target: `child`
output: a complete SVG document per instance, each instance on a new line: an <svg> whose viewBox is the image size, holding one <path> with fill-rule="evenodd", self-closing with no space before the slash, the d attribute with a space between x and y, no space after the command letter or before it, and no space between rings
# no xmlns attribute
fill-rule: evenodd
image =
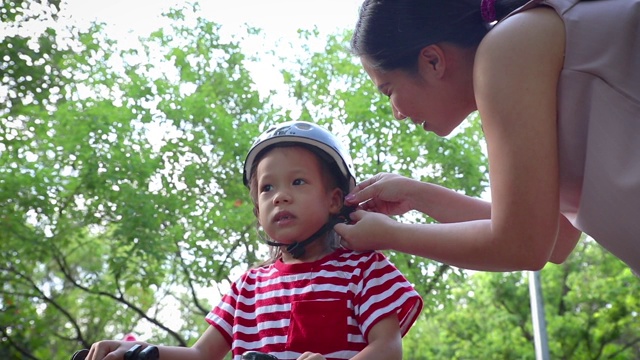
<svg viewBox="0 0 640 360"><path fill-rule="evenodd" d="M267 264L251 269L234 282L230 291L205 318L211 325L191 348L158 346L161 360L221 359L231 350L234 359L241 359L244 352L259 351L284 359L400 359L402 355L401 338L415 321L422 308L422 299L399 271L380 252L356 252L342 248L332 227L349 216L343 208L343 196L356 185L351 158L332 134L316 124L297 121L280 124L269 129L258 138L249 152L244 165L244 183L249 188L254 205L254 212L272 247L272 259ZM133 343L104 341L93 345L88 359L102 359L110 352L119 354L119 360Z"/></svg>

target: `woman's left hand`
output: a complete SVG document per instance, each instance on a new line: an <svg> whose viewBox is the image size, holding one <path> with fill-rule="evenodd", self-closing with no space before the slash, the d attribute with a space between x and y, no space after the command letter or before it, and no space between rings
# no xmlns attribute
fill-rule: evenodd
<svg viewBox="0 0 640 360"><path fill-rule="evenodd" d="M357 251L382 250L390 248L388 242L394 238L393 231L393 225L398 223L395 220L383 214L361 210L358 210L350 214L351 219L356 223L352 224L338 224L333 228L342 238L342 245L347 248Z"/></svg>

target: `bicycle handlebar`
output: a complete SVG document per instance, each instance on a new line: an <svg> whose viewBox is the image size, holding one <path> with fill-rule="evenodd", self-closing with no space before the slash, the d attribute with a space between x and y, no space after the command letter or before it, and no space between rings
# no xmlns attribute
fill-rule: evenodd
<svg viewBox="0 0 640 360"><path fill-rule="evenodd" d="M254 351L249 351L242 354L242 360L278 360L278 358L272 355L267 354L265 353Z"/></svg>
<svg viewBox="0 0 640 360"><path fill-rule="evenodd" d="M136 344L124 354L124 360L159 360L159 352L156 346L149 346L143 349L140 345ZM272 355L256 351L247 351L242 356L242 360L278 360L278 358ZM85 360L89 352L88 348L76 351L72 356L70 360Z"/></svg>
<svg viewBox="0 0 640 360"><path fill-rule="evenodd" d="M144 348L141 345L137 344L130 349L125 353L123 360L159 360L159 349L155 346L148 346ZM85 360L89 352L88 348L76 351L72 356L70 360Z"/></svg>

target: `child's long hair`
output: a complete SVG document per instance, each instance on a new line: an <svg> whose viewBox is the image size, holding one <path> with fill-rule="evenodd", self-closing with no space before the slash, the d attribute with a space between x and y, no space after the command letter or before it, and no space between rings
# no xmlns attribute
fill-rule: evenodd
<svg viewBox="0 0 640 360"><path fill-rule="evenodd" d="M290 147L298 147L303 148L315 154L320 164L325 188L330 189L339 188L343 195L347 194L349 189L349 180L344 177L333 159L323 151L313 146L301 143L293 142L282 142L270 146L266 148L257 155L251 169L249 185L251 198L254 206L253 211L255 217L258 218L258 190L256 174L258 165L268 152L276 148ZM331 228L323 239L332 250L340 248L340 236ZM282 251L280 246L270 246L268 260L256 265L258 267L272 264L282 256ZM261 225L256 220L256 229L259 237L264 241L273 241L262 229Z"/></svg>

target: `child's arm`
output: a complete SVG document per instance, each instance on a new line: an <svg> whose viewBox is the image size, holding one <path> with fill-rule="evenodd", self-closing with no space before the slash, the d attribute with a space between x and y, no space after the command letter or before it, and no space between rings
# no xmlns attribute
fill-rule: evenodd
<svg viewBox="0 0 640 360"><path fill-rule="evenodd" d="M402 340L398 317L394 312L379 321L372 327L367 336L368 345L351 360L370 359L383 359L387 360L402 359Z"/></svg>
<svg viewBox="0 0 640 360"><path fill-rule="evenodd" d="M230 351L230 346L220 332L212 326L209 326L195 344L191 347L158 346L160 360L222 360L226 354ZM93 344L87 357L87 360L117 359L123 359L126 352L137 343L144 346L149 346L150 344L139 342L111 341L107 340L98 342Z"/></svg>
<svg viewBox="0 0 640 360"><path fill-rule="evenodd" d="M210 325L191 348L169 347L159 347L160 359L165 360L222 360L226 354L230 351L230 345L216 328Z"/></svg>

